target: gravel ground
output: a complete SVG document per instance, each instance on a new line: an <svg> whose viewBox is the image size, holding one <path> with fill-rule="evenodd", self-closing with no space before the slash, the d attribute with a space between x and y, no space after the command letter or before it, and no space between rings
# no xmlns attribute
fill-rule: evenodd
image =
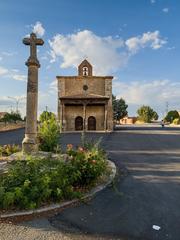
<svg viewBox="0 0 180 240"><path fill-rule="evenodd" d="M0 226L0 240L92 240L104 240L107 238L97 237L99 236L94 237L80 234L67 234L63 233L52 227L47 219L36 219L38 220L29 221L21 224L17 224L17 225L13 224L1 223Z"/></svg>

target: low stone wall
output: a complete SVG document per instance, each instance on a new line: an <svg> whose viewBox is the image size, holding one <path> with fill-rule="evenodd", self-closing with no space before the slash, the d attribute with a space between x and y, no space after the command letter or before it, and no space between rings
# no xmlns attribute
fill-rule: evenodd
<svg viewBox="0 0 180 240"><path fill-rule="evenodd" d="M4 122L0 122L0 132L5 131L7 131L17 129L24 128L25 126L25 122L11 123L9 123L5 124Z"/></svg>

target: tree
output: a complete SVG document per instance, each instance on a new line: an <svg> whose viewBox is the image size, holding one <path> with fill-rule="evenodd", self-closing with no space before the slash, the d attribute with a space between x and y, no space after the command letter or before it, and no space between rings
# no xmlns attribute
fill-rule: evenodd
<svg viewBox="0 0 180 240"><path fill-rule="evenodd" d="M2 119L0 120L6 123L5 124L8 122L15 122L16 123L18 121L22 121L22 118L20 114L21 113L15 112L12 111L11 113L6 113Z"/></svg>
<svg viewBox="0 0 180 240"><path fill-rule="evenodd" d="M113 116L115 120L119 120L118 121L124 117L127 116L128 112L127 111L128 106L123 98L117 99L116 98L113 94L112 96L113 108L114 116Z"/></svg>
<svg viewBox="0 0 180 240"><path fill-rule="evenodd" d="M180 117L178 112L176 110L172 110L170 111L169 111L164 119L167 123L168 122L172 123L174 119L178 119Z"/></svg>
<svg viewBox="0 0 180 240"><path fill-rule="evenodd" d="M43 122L49 120L53 118L56 119L56 117L54 113L53 112L43 111L43 112L40 116L40 122Z"/></svg>
<svg viewBox="0 0 180 240"><path fill-rule="evenodd" d="M158 120L159 116L158 116L157 112L154 111L153 115L153 119L151 120Z"/></svg>
<svg viewBox="0 0 180 240"><path fill-rule="evenodd" d="M152 121L153 120L157 120L158 118L158 114L149 106L144 106L144 105L138 109L137 112L139 116L138 115L138 119L146 123L148 123Z"/></svg>

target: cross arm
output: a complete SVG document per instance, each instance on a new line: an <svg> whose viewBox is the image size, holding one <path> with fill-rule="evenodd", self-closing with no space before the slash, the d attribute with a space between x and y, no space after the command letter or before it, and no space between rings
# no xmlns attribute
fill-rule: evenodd
<svg viewBox="0 0 180 240"><path fill-rule="evenodd" d="M44 41L42 39L38 38L36 39L35 40L35 45L43 45L44 43ZM31 39L29 38L25 38L24 37L23 42L25 45L30 45L31 41Z"/></svg>
<svg viewBox="0 0 180 240"><path fill-rule="evenodd" d="M36 45L43 45L44 43L44 41L43 40L39 38L39 40L37 37L36 41Z"/></svg>
<svg viewBox="0 0 180 240"><path fill-rule="evenodd" d="M30 38L24 38L23 41L24 44L26 45L30 45Z"/></svg>

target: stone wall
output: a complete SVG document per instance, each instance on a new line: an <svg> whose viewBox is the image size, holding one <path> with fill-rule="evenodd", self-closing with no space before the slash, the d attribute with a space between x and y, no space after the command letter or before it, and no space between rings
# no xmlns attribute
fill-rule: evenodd
<svg viewBox="0 0 180 240"><path fill-rule="evenodd" d="M79 116L83 117L83 106L65 106L65 119L64 124L65 122L65 130L68 131L74 131L75 129L75 118ZM88 127L88 119L90 116L94 116L96 119L96 129L99 130L104 130L104 106L87 106L86 109L86 130Z"/></svg>
<svg viewBox="0 0 180 240"><path fill-rule="evenodd" d="M61 90L61 96L66 96L84 94L83 85L87 85L88 87L88 89L86 93L89 94L105 95L105 81L104 77L82 77L78 76L80 77L58 77L59 81L58 88L60 92Z"/></svg>
<svg viewBox="0 0 180 240"><path fill-rule="evenodd" d="M75 129L75 119L78 115L79 116L83 117L83 106L65 106L65 127L66 131L74 131Z"/></svg>

